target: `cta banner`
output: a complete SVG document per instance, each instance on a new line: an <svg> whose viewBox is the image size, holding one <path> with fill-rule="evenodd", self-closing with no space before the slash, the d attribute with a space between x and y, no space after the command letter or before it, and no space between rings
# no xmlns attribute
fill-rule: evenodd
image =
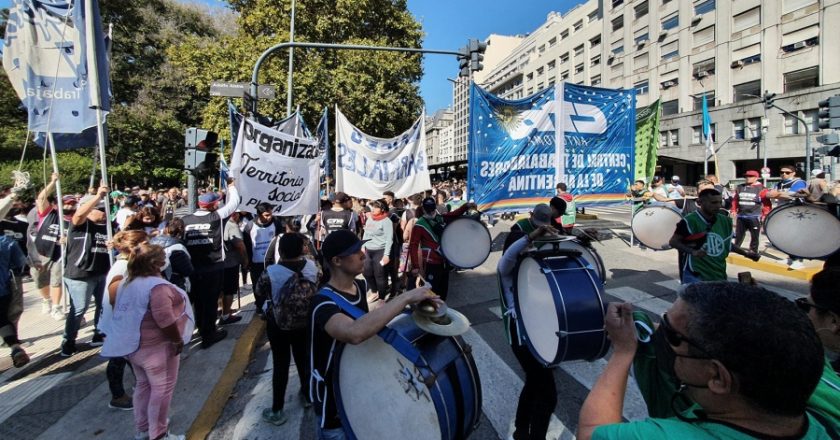
<svg viewBox="0 0 840 440"><path fill-rule="evenodd" d="M274 205L274 214L279 216L314 214L319 210L319 166L320 156L317 140L295 136L278 131L245 118L241 123L230 167L230 175L234 178L241 197L239 209L254 213L257 205L264 202Z"/></svg>
<svg viewBox="0 0 840 440"><path fill-rule="evenodd" d="M565 84L553 86L527 98L511 101L498 98L473 84L471 90L468 195L482 211L491 212L529 211L538 203L546 202L554 195L556 183L564 182L579 204L585 205L618 203L623 201L623 196L633 177L635 129L635 92ZM557 131L558 120L563 129Z"/></svg>
<svg viewBox="0 0 840 440"><path fill-rule="evenodd" d="M342 191L352 196L369 199L380 199L385 191L393 191L397 198L407 197L431 188L427 161L424 124L425 112L421 113L417 121L405 132L397 137L389 139L378 138L363 133L349 122L343 114L336 107L336 135L337 139L336 158L336 191Z"/></svg>

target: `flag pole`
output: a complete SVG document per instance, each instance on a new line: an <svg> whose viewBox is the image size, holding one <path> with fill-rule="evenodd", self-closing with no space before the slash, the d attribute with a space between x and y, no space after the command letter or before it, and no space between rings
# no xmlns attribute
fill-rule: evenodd
<svg viewBox="0 0 840 440"><path fill-rule="evenodd" d="M89 0L85 2L85 18L86 24L85 28L88 60L88 75L91 86L91 102L95 109L97 125L97 134L99 153L101 177L101 185L107 185L108 180L105 150L106 138L104 128L104 124L102 108L102 100L98 65L96 32L94 14L94 2L97 0ZM108 241L111 241L113 237L113 231L111 221L106 221L106 230ZM110 210L110 206L109 195L106 195L103 199L105 206L106 217ZM114 264L114 258L113 254L108 252L110 264Z"/></svg>

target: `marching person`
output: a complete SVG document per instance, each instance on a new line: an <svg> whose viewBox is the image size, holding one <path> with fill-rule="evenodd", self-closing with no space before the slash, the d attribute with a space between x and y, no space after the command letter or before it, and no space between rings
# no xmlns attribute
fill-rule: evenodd
<svg viewBox="0 0 840 440"><path fill-rule="evenodd" d="M762 288L729 282L715 282L688 285L664 316L651 337L660 371L675 380L679 387L670 400L673 405L680 396L691 400L690 406L673 417L653 417L646 420L622 423L622 410L630 369L634 364L638 345L632 305L612 303L608 305L604 323L614 350L603 371L580 409L577 439L727 439L774 438L823 439L836 438L836 420L809 410L808 401L819 381L823 370L823 352L818 336L808 318L787 300Z"/></svg>
<svg viewBox="0 0 840 440"><path fill-rule="evenodd" d="M702 281L726 280L726 259L730 251L743 255L754 260L758 260L758 255L750 251L746 251L732 244L732 221L729 216L721 212L722 202L722 195L711 187L699 193L697 201L700 209L684 216L677 225L676 230L669 242L670 246L687 255L683 268L681 281L684 285Z"/></svg>
<svg viewBox="0 0 840 440"><path fill-rule="evenodd" d="M418 276L417 281L424 280L431 283L433 291L445 301L448 294L449 270L443 256L440 252L440 241L446 221L460 216L467 211L476 207L474 203L470 202L463 205L459 208L445 215L438 215L436 201L430 197L423 200L421 204L422 216L418 217L412 230L409 245L409 256L412 267L412 275Z"/></svg>
<svg viewBox="0 0 840 440"><path fill-rule="evenodd" d="M571 234L576 221L576 204L574 200L574 196L569 192L566 183L561 182L556 185L556 196L562 198L566 203L566 209L561 218L561 223L567 235Z"/></svg>
<svg viewBox="0 0 840 440"><path fill-rule="evenodd" d="M110 268L109 251L107 247L107 234L106 223L108 219L102 199L108 195L108 187L101 185L95 196L85 196L81 201L80 206L73 216L67 231L66 255L63 280L70 302L70 310L66 317L64 334L61 346L61 356L68 357L76 353L76 337L92 296L95 302L94 333L90 346L102 346L103 337L98 328L98 323L101 312L105 278Z"/></svg>
<svg viewBox="0 0 840 440"><path fill-rule="evenodd" d="M317 415L317 439L342 440L346 438L337 409L334 393L332 368L335 364L334 355L337 344L360 344L374 336L409 305L425 300L431 300L437 309L443 304L439 297L432 292L428 285L411 290L369 312L365 296L367 288L365 281L355 278L363 272L365 256L362 250L364 242L348 230L339 230L327 236L322 247L324 282L318 294L313 298L309 315L311 366L310 393ZM345 310L350 307L356 307L365 314L360 318L354 321ZM327 295L326 291L338 297L342 304L337 304L336 300Z"/></svg>
<svg viewBox="0 0 840 440"><path fill-rule="evenodd" d="M321 216L321 227L324 232L323 235L325 237L338 230L349 230L358 233L361 229L360 219L357 213L352 210L352 199L345 192L336 192L333 198L331 209L322 211Z"/></svg>
<svg viewBox="0 0 840 440"><path fill-rule="evenodd" d="M61 264L61 253L59 216L57 202L51 195L54 190L59 179L59 174L53 173L50 181L37 196L36 200L35 215L29 214L30 228L29 233L33 243L32 247L39 258L31 258L37 275L32 277L36 280L36 286L43 288L48 286L52 308L50 314L53 319L60 321L65 319L65 315L60 305L63 287L63 268ZM63 222L66 229L78 205L78 201L73 195L64 195L62 199L62 212L64 216Z"/></svg>
<svg viewBox="0 0 840 440"><path fill-rule="evenodd" d="M223 283L224 268L223 221L235 211L240 201L236 186L231 182L228 186L229 192L225 205L219 208L219 197L216 193L208 192L199 197L198 203L199 209L194 213L183 218L185 226L185 245L190 254L194 270L190 277L191 290L196 316L196 325L202 338L201 347L207 349L227 336L227 330L216 328L217 306Z"/></svg>
<svg viewBox="0 0 840 440"><path fill-rule="evenodd" d="M190 292L189 277L194 269L189 253L184 245L185 225L181 218L175 217L167 223L163 230L162 234L150 239L150 243L160 246L163 248L166 255L168 264L163 272L164 278L186 292Z"/></svg>
<svg viewBox="0 0 840 440"><path fill-rule="evenodd" d="M315 294L318 281L318 269L314 261L305 258L304 251L305 238L300 233L285 233L278 240L280 258L276 264L268 265L256 283L255 291L267 299L265 304L266 330L271 349L273 362L272 382L273 396L271 408L265 408L262 413L263 420L274 425L283 425L288 419L283 410L285 402L285 393L289 377L290 361L293 356L301 385L300 393L305 407L312 406L309 402L309 354L307 350L307 320L311 298ZM297 277L293 285L286 284L295 276Z"/></svg>
<svg viewBox="0 0 840 440"><path fill-rule="evenodd" d="M218 321L218 325L226 325L235 323L240 321L243 317L232 313L233 300L239 290L239 277L241 268L248 269L248 255L240 225L242 212L236 211L230 215L225 223L223 234L223 241L225 249L223 283L222 314ZM257 294L254 298L262 298Z"/></svg>
<svg viewBox="0 0 840 440"><path fill-rule="evenodd" d="M525 373L525 383L519 397L514 425L515 429L513 436L513 440L545 439L551 417L557 404L557 393L553 370L545 367L535 359L526 345L520 331L520 323L516 315L514 304L515 271L520 254L528 248L535 239L556 233L553 228L547 225L541 225L527 234L519 230L510 233L505 242L502 257L498 263L497 270L501 290L500 301L503 312L503 320L507 339L516 358Z"/></svg>
<svg viewBox="0 0 840 440"><path fill-rule="evenodd" d="M276 237L285 231L285 225L280 217L275 217L273 213L275 206L266 202L258 204L255 208L256 212L256 216L253 221L247 223L242 231L242 237L250 258L243 261L247 265L252 283L256 283L265 268L266 253L270 243ZM265 298L259 295L255 295L256 306L257 310L262 310Z"/></svg>
<svg viewBox="0 0 840 440"><path fill-rule="evenodd" d="M537 229L541 226L550 225L552 222L552 208L546 204L542 203L535 206L529 217L518 220L511 228L511 232L516 231L520 231L524 233L529 234ZM564 202L563 198L559 198L559 200Z"/></svg>
<svg viewBox="0 0 840 440"><path fill-rule="evenodd" d="M5 344L11 349L12 364L16 368L20 368L27 364L30 359L27 353L21 346L21 342L18 338L18 321L23 310L23 293L22 284L15 278L19 278L26 263L25 255L15 239L11 236L3 235L0 238L0 336Z"/></svg>
<svg viewBox="0 0 840 440"><path fill-rule="evenodd" d="M749 249L754 253L758 252L760 228L763 219L769 212L772 207L772 202L767 196L768 191L762 183L758 181L759 173L753 169L745 172L745 183L737 186L732 205L733 213L736 217L735 246L741 247L747 230L750 232L750 242Z"/></svg>
<svg viewBox="0 0 840 440"><path fill-rule="evenodd" d="M375 200L370 204L372 212L368 214L368 218L365 223L363 239L364 239L365 262L363 274L370 290L367 300L372 303L378 300L386 301L389 293L387 268L392 258L391 252L394 240L394 227L389 215L387 204L384 200Z"/></svg>

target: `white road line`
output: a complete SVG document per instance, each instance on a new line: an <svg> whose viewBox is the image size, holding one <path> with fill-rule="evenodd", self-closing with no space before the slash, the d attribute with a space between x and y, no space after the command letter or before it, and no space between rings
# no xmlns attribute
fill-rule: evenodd
<svg viewBox="0 0 840 440"><path fill-rule="evenodd" d="M660 315L665 312L671 307L672 303L651 295L638 289L626 286L605 289L607 294L620 299L626 302L629 302L638 307L649 311L657 315Z"/></svg>
<svg viewBox="0 0 840 440"><path fill-rule="evenodd" d="M673 291L678 292L682 285L679 280L675 279L668 279L668 280L657 282L655 284Z"/></svg>
<svg viewBox="0 0 840 440"><path fill-rule="evenodd" d="M0 423L5 421L41 395L59 383L72 374L71 372L60 373L41 376L33 378L26 378L8 383L0 387L0 417Z"/></svg>

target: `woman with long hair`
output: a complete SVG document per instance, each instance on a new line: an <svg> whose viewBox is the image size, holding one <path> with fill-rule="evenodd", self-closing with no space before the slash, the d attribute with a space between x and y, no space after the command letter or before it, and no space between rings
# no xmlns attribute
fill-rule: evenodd
<svg viewBox="0 0 840 440"><path fill-rule="evenodd" d="M135 214L127 219L124 230L142 230L146 232L149 237L154 237L160 234L163 230L166 224L157 208L150 206L146 206L142 208Z"/></svg>
<svg viewBox="0 0 840 440"><path fill-rule="evenodd" d="M136 438L179 440L185 439L183 435L173 435L168 432L169 425L168 412L178 375L181 352L185 343L189 341L194 323L191 306L185 292L162 277L161 272L167 260L164 251L160 246L142 243L130 250L127 266L127 277L117 285L110 286L108 291L116 290L115 303L108 336L102 350L102 355L112 357L127 356L137 379L133 399L135 426L138 433Z"/></svg>

